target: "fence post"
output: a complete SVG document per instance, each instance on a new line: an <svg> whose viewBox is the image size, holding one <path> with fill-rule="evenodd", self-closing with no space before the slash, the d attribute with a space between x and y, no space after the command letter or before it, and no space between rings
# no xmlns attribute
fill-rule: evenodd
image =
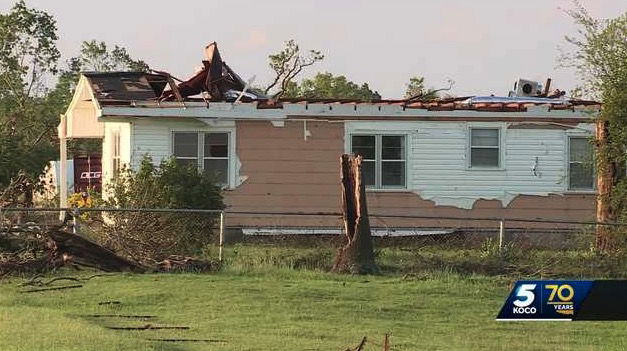
<svg viewBox="0 0 627 351"><path fill-rule="evenodd" d="M225 211L222 210L220 213L220 218L219 239L219 261L222 262L223 258L224 238L224 223Z"/></svg>
<svg viewBox="0 0 627 351"><path fill-rule="evenodd" d="M79 227L78 229L79 223L77 217L81 216L80 215L80 210L77 208L76 208L72 210L72 218L73 222L72 229L73 234L74 234L78 235L79 231Z"/></svg>
<svg viewBox="0 0 627 351"><path fill-rule="evenodd" d="M499 222L499 252L501 251L503 246L504 230L504 221L502 218Z"/></svg>

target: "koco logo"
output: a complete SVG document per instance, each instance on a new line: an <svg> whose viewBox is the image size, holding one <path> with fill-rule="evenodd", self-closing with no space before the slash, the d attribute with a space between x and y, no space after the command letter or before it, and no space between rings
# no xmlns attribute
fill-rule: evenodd
<svg viewBox="0 0 627 351"><path fill-rule="evenodd" d="M536 284L521 284L516 293L517 299L513 301L514 306L513 309L513 313L518 314L535 314L537 311L536 307L530 305L534 302L535 298L534 289L536 288Z"/></svg>

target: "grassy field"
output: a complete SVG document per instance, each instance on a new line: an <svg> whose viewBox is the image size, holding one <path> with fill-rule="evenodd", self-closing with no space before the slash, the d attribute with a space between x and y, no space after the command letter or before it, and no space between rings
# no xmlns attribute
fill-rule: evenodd
<svg viewBox="0 0 627 351"><path fill-rule="evenodd" d="M392 350L627 350L627 322L579 322L567 323L545 322L495 322L494 318L508 292L513 277L461 274L452 269L437 270L431 269L414 274L392 272L381 276L340 276L322 272L315 266L327 264L329 256L324 250L261 248L249 249L242 245L228 252L230 260L222 272L206 274L154 274L142 275L120 274L97 277L85 282L83 288L22 294L19 285L24 279L12 278L0 282L0 350L336 350L357 346L363 335L368 337L367 350L381 350L385 332L391 335ZM133 331L106 329L112 326L142 326L147 324L189 326L190 330L155 330ZM89 317L95 314L156 315L150 320ZM403 257L404 253L382 252L379 259L389 267ZM158 338L210 339L217 342L175 342L149 341ZM120 301L113 305L98 305L104 301Z"/></svg>

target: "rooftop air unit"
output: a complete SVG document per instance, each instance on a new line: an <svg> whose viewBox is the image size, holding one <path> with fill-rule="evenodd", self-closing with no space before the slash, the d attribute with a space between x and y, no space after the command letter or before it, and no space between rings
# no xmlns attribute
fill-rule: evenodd
<svg viewBox="0 0 627 351"><path fill-rule="evenodd" d="M509 94L510 97L533 97L538 96L542 94L542 86L539 82L522 79L518 79L514 84L513 90Z"/></svg>

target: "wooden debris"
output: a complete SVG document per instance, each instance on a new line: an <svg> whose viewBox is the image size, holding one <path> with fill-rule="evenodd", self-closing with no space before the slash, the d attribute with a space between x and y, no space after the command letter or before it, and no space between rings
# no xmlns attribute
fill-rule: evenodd
<svg viewBox="0 0 627 351"><path fill-rule="evenodd" d="M119 318L138 319L152 319L158 317L154 315L133 315L111 314L92 314L90 315L82 315L83 317L98 318Z"/></svg>
<svg viewBox="0 0 627 351"><path fill-rule="evenodd" d="M60 290L78 288L83 287L83 285L78 284L80 285L71 285L67 286L51 287L45 288L33 289L21 291L23 293L29 293L40 292L49 291Z"/></svg>
<svg viewBox="0 0 627 351"><path fill-rule="evenodd" d="M98 302L98 305L118 305L122 303L119 301L101 301L103 302Z"/></svg>
<svg viewBox="0 0 627 351"><path fill-rule="evenodd" d="M228 342L226 340L210 339L177 339L157 338L153 338L149 339L146 339L150 341L165 342L198 342L217 343L224 343Z"/></svg>
<svg viewBox="0 0 627 351"><path fill-rule="evenodd" d="M53 256L57 260L61 260L63 264L70 262L80 265L95 268L107 272L118 272L122 271L143 272L147 269L142 266L123 257L117 255L113 252L85 238L63 230L58 227L47 231L43 234L49 239L49 243Z"/></svg>
<svg viewBox="0 0 627 351"><path fill-rule="evenodd" d="M368 337L364 336L360 343L354 348L349 348L344 351L362 351L364 346L365 346L367 339L367 338Z"/></svg>
<svg viewBox="0 0 627 351"><path fill-rule="evenodd" d="M147 325L130 327L124 326L106 326L105 328L113 330L159 330L170 329L183 330L187 330L192 329L188 326L156 326L149 324L145 324Z"/></svg>
<svg viewBox="0 0 627 351"><path fill-rule="evenodd" d="M161 272L199 272L214 271L218 270L219 266L219 262L215 262L204 260L200 260L192 257L180 256L173 255L160 262L157 263L156 271Z"/></svg>
<svg viewBox="0 0 627 351"><path fill-rule="evenodd" d="M386 333L385 335L383 347L383 351L390 351L390 345L389 338L389 334Z"/></svg>

